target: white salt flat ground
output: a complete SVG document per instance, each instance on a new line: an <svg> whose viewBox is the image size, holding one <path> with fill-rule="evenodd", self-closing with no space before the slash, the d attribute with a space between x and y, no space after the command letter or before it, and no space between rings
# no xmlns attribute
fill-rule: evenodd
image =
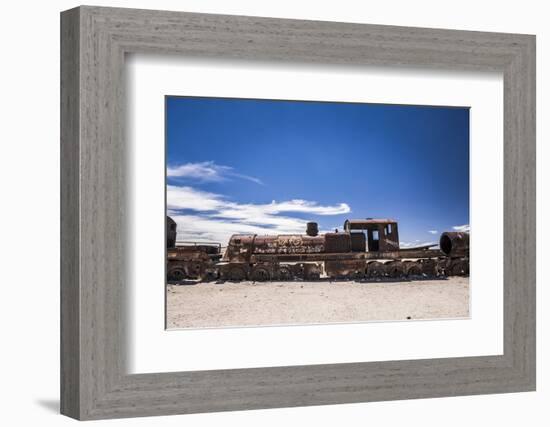
<svg viewBox="0 0 550 427"><path fill-rule="evenodd" d="M277 282L205 283L167 286L167 328L188 328L321 323L454 318L469 317L469 277L452 277L445 280L361 282L349 281L291 282Z"/></svg>

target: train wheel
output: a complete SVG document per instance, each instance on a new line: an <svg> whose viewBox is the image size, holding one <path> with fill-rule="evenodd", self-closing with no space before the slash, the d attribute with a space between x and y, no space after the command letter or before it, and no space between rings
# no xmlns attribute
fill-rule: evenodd
<svg viewBox="0 0 550 427"><path fill-rule="evenodd" d="M185 272L180 268L174 268L169 271L168 276L168 280L173 281L179 281L177 282L184 280L185 276Z"/></svg>
<svg viewBox="0 0 550 427"><path fill-rule="evenodd" d="M430 259L422 259L415 263L419 265L421 270L421 274L431 277L435 276L436 274L436 263L434 260Z"/></svg>
<svg viewBox="0 0 550 427"><path fill-rule="evenodd" d="M450 270L451 271L451 275L455 276L459 276L466 275L467 273L467 268L468 268L465 261L461 260L453 263Z"/></svg>
<svg viewBox="0 0 550 427"><path fill-rule="evenodd" d="M361 280L365 278L365 273L362 271L356 271L352 273L351 273L349 277L352 280L357 280L357 281Z"/></svg>
<svg viewBox="0 0 550 427"><path fill-rule="evenodd" d="M436 277L444 277L448 275L446 264L446 261L444 260L438 260L435 264L435 273Z"/></svg>
<svg viewBox="0 0 550 427"><path fill-rule="evenodd" d="M284 281L291 281L293 278L293 276L290 268L286 266L281 266L278 271L278 276L279 280Z"/></svg>
<svg viewBox="0 0 550 427"><path fill-rule="evenodd" d="M414 262L410 262L406 270L406 274L408 277L412 277L412 278L421 276L422 274L422 266L418 264L420 263Z"/></svg>
<svg viewBox="0 0 550 427"><path fill-rule="evenodd" d="M252 270L251 275L251 280L255 281L262 282L270 280L270 272L264 267L256 267Z"/></svg>
<svg viewBox="0 0 550 427"><path fill-rule="evenodd" d="M320 273L317 271L310 271L306 273L306 275L305 280L310 281L316 281L320 279Z"/></svg>
<svg viewBox="0 0 550 427"><path fill-rule="evenodd" d="M200 263L192 263L188 268L189 272L189 276L194 279L198 279L200 278L202 274L201 271L201 267L202 267Z"/></svg>
<svg viewBox="0 0 550 427"><path fill-rule="evenodd" d="M469 274L469 265L470 267L469 259L465 260L463 260L463 266L464 264L463 273L466 276L470 275Z"/></svg>
<svg viewBox="0 0 550 427"><path fill-rule="evenodd" d="M449 268L449 275L452 276L457 276L462 274L462 270L461 266L459 262L453 262L453 263Z"/></svg>
<svg viewBox="0 0 550 427"><path fill-rule="evenodd" d="M304 267L303 274L304 280L309 281L315 281L320 279L321 271L319 265L315 264L305 264Z"/></svg>
<svg viewBox="0 0 550 427"><path fill-rule="evenodd" d="M398 278L403 276L404 275L404 271L402 263L398 261L394 261L389 263L385 266L388 276L392 278Z"/></svg>
<svg viewBox="0 0 550 427"><path fill-rule="evenodd" d="M202 275L201 279L202 281L207 282L214 281L218 279L218 275L217 271L207 271Z"/></svg>
<svg viewBox="0 0 550 427"><path fill-rule="evenodd" d="M230 281L238 282L242 281L246 279L246 272L243 267L237 266L230 268L228 276Z"/></svg>
<svg viewBox="0 0 550 427"><path fill-rule="evenodd" d="M379 278L384 276L385 272L384 265L379 262L375 261L370 263L369 263L367 267L367 276L371 278Z"/></svg>

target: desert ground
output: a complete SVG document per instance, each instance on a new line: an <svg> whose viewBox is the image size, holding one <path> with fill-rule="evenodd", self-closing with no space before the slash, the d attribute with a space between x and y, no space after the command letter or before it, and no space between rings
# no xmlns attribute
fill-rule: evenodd
<svg viewBox="0 0 550 427"><path fill-rule="evenodd" d="M436 280L360 282L355 281L279 282L201 283L171 284L166 286L167 328L190 328L303 324L399 320L409 320L469 317L469 277L451 277L446 279Z"/></svg>

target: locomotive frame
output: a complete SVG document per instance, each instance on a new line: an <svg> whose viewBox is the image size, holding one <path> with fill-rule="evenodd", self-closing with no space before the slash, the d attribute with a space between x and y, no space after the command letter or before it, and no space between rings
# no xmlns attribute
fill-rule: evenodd
<svg viewBox="0 0 550 427"><path fill-rule="evenodd" d="M61 413L81 420L298 406L525 391L536 389L535 278L536 233L535 222L535 36L527 35L307 21L83 6L61 13ZM257 59L356 65L360 64L500 71L504 77L504 348L503 355L433 359L186 372L127 374L127 327L125 320L127 269L125 215L126 175L124 54L139 52L227 58Z"/></svg>
<svg viewBox="0 0 550 427"><path fill-rule="evenodd" d="M186 280L208 281L217 279L236 282L245 280L262 281L319 280L322 274L331 279L381 279L387 277L394 279L404 278L413 279L463 275L469 275L469 232L443 232L440 239L440 249L432 249L436 244L402 249L399 244L398 225L395 220L369 218L357 220L346 220L342 232L337 231L319 234L317 222L307 222L306 235L232 235L223 254L219 243L177 242L177 223L167 215L166 230L167 252L167 281L177 283Z"/></svg>

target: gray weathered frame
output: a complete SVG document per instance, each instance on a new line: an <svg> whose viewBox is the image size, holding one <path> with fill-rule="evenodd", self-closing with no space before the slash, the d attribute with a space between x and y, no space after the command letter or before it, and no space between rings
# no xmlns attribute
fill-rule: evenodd
<svg viewBox="0 0 550 427"><path fill-rule="evenodd" d="M92 419L299 406L475 394L527 391L535 390L535 36L525 35L353 24L84 6L61 13L61 413L79 419ZM359 65L365 64L443 68L454 70L487 70L504 72L504 355L493 356L243 369L126 375L125 368L125 218L124 57L129 52L165 53L195 56Z"/></svg>

